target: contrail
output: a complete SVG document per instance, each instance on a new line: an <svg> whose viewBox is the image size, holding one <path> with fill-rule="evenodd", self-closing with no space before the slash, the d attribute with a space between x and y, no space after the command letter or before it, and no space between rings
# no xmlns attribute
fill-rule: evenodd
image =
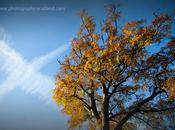
<svg viewBox="0 0 175 130"><path fill-rule="evenodd" d="M54 87L54 82L53 78L47 75L43 74L39 71L41 69L46 65L53 59L64 52L69 47L64 45L49 53L45 55L38 58L34 58L33 62L28 62L21 54L11 47L8 44L5 40L0 40L0 73L2 73L5 78L6 79L1 82L0 83L0 98L4 98L2 97L7 94L14 89L18 87L19 87L27 93L29 93L37 95L41 98L47 101L51 99L52 93L52 91Z"/></svg>

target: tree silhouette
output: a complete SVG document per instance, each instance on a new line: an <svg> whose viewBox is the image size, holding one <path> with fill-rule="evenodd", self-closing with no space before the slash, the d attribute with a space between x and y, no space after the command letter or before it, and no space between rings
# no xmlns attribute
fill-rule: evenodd
<svg viewBox="0 0 175 130"><path fill-rule="evenodd" d="M175 40L171 35L171 31L173 19L171 15L163 13L154 13L154 19L149 23L144 20L140 20L129 22L122 26L119 26L119 19L121 15L116 6L112 5L108 5L106 10L107 14L106 21L97 28L93 16L88 15L84 9L80 13L81 23L80 30L75 38L71 42L71 53L65 58L63 62L59 62L61 67L60 70L56 76L56 87L54 91L54 100L61 105L64 112L70 116L69 125L72 129L83 124L88 124L89 129L101 129L106 130L113 129L117 130L136 129L140 124L145 126L148 129L175 129L172 123L175 117L175 104L174 100L175 96ZM157 47L159 51L150 51L152 47Z"/></svg>

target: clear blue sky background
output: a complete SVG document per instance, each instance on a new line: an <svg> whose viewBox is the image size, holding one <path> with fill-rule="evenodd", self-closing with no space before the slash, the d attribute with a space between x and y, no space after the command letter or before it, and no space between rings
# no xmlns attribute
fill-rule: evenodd
<svg viewBox="0 0 175 130"><path fill-rule="evenodd" d="M83 8L87 10L89 14L95 16L97 20L102 21L105 17L104 10L104 6L111 3L121 3L121 8L122 14L121 21L122 23L129 20L143 19L148 19L148 21L153 17L152 12L156 10L160 10L164 12L172 12L173 9L175 9L175 1L173 0L113 0L92 0L84 1L76 0L72 1L46 0L0 0L0 7L60 7L65 9L61 11L0 11L0 29L5 30L6 36L9 41L8 45L12 48L17 52L20 53L25 60L30 63L39 56L44 55L65 44L69 44L70 40L77 34L79 28L80 20L78 14L79 10ZM46 104L46 101L41 98L36 94L27 93L19 88L23 86L19 86L8 93L0 100L0 130L11 130L31 130L63 130L67 128L66 124L67 118L56 106L53 102ZM43 68L39 71L43 74L51 76L52 80L58 69L58 65L56 59L62 59L65 54L68 53L69 48L68 50L58 55ZM1 82L6 79L5 74L3 74L4 71L0 69L0 92L1 90Z"/></svg>

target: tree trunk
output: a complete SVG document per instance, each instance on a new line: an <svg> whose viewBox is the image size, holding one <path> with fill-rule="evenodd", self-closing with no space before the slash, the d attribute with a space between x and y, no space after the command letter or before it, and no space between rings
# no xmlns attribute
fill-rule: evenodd
<svg viewBox="0 0 175 130"><path fill-rule="evenodd" d="M108 115L109 111L108 113L109 107L109 101L107 98L104 102L103 107L103 130L109 130L110 129L109 124L109 113Z"/></svg>

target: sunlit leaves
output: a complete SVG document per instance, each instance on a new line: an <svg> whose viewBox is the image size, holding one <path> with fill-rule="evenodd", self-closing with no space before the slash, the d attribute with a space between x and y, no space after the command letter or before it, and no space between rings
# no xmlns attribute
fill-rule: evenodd
<svg viewBox="0 0 175 130"><path fill-rule="evenodd" d="M168 79L166 83L167 87L164 89L169 90L170 90L170 94L172 95L169 95L173 98L175 98L175 77Z"/></svg>
<svg viewBox="0 0 175 130"><path fill-rule="evenodd" d="M102 128L104 123L104 110L107 106L108 121L111 129L115 128L118 123L130 113L134 113L131 117L138 112L149 110L156 110L164 105L165 101L169 100L169 97L175 97L175 83L173 67L175 59L175 47L174 40L171 41L154 54L150 54L149 50L153 44L159 43L170 35L171 29L171 16L164 14L157 14L150 24L144 20L127 21L119 30L118 25L118 20L121 14L114 5L107 9L108 13L107 18L104 23L103 22L100 29L96 27L97 22L95 21L93 16L89 16L85 10L80 11L81 22L78 34L71 42L71 51L64 61L60 63L60 70L56 76L56 87L54 91L54 100L61 106L63 111L70 116L69 124L71 129L86 122L89 122L90 129ZM133 122L127 122L126 119L123 129L136 129L137 125ZM108 102L106 106L104 104Z"/></svg>

